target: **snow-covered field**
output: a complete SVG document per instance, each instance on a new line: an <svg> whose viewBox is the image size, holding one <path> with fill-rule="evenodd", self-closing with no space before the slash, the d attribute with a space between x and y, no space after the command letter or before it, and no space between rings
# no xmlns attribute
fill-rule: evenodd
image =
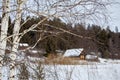
<svg viewBox="0 0 120 80"><path fill-rule="evenodd" d="M53 65L55 66L51 65L45 66L45 74L46 72L45 80L120 80L120 61L106 60L106 61L101 59L102 61L102 63L92 62L88 62L88 66L87 64L83 65ZM103 62L104 61L106 62Z"/></svg>
<svg viewBox="0 0 120 80"><path fill-rule="evenodd" d="M120 80L120 60L111 60L101 59L102 58L98 59L101 61L99 62L91 62L85 61L87 62L80 61L80 63L82 63L82 64L74 65L44 65L43 68L44 69L43 72L45 75L45 76L44 80ZM3 80L8 80L7 77L9 76L7 76L9 72L7 69L7 66L5 69L5 67L1 70L3 70L3 75L4 73ZM32 77L28 80L39 80L37 79L32 79ZM35 72L32 70L28 70L33 72L31 72L31 73ZM36 67L33 65L31 65L31 67ZM84 63L86 64L83 64L83 62Z"/></svg>

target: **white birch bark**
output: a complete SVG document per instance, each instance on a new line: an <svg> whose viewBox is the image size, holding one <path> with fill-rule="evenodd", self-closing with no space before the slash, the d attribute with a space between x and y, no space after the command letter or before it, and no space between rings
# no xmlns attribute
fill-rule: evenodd
<svg viewBox="0 0 120 80"><path fill-rule="evenodd" d="M9 7L9 0L2 0L2 9L3 7L2 16L1 28L0 41L0 80L2 80L2 75L5 75L3 74L2 74L1 67L2 69L3 58L5 54L6 45L7 43L7 39L5 39L7 36L8 27L9 17L9 10L10 12Z"/></svg>
<svg viewBox="0 0 120 80"><path fill-rule="evenodd" d="M15 23L13 31L13 35L15 35L13 38L13 45L12 50L13 52L17 52L18 47L19 43L19 36L16 34L19 34L20 26L21 18L22 12L23 0L17 0L17 4L18 4L16 16Z"/></svg>
<svg viewBox="0 0 120 80"><path fill-rule="evenodd" d="M15 62L15 60L17 56L16 54L18 50L19 42L19 36L16 34L19 34L20 26L21 18L22 14L22 10L23 4L25 1L26 0L17 0L17 10L15 23L13 31L13 35L16 35L13 37L13 41L12 52L10 55L10 57L12 61L10 65L10 76L9 80L16 80L15 76L16 76Z"/></svg>

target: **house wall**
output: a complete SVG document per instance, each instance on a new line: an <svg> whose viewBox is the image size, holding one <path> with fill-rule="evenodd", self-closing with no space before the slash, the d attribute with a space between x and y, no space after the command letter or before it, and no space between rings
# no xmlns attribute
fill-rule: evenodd
<svg viewBox="0 0 120 80"><path fill-rule="evenodd" d="M80 59L82 60L85 60L85 55L80 55Z"/></svg>

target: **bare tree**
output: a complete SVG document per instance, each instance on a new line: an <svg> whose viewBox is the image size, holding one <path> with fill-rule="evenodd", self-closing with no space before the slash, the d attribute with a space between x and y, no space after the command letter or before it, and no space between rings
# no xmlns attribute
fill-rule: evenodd
<svg viewBox="0 0 120 80"><path fill-rule="evenodd" d="M107 6L111 4L110 0L45 0L41 2L41 1L36 0L32 0L29 2L28 0L28 3L32 3L29 5L29 4L23 9L29 13L29 15L40 16L45 16L46 20L53 19L54 17L62 19L62 21L67 22L65 23L70 22L74 24L74 23L78 23L80 22L85 24L85 22L90 22L92 21L93 23L98 22L96 23L101 22L106 22L108 17L107 10ZM46 24L43 23L45 21L43 21L40 23L36 25L33 25L33 27L31 27L30 26L29 31L34 29L40 24L41 24L42 22L45 26ZM74 35L76 34L66 31L63 29L58 29L61 30L67 33ZM56 28L56 26L54 26L47 24L49 26L53 27L51 28ZM75 35L79 37L82 38L84 37L81 36Z"/></svg>
<svg viewBox="0 0 120 80"><path fill-rule="evenodd" d="M105 22L107 18L107 14L108 15L106 11L107 7L108 4L109 6L110 2L109 0L45 0L41 2L37 0L30 0L34 3L32 5L35 5L31 7L31 4L30 7L28 4L28 8L26 10L33 13L33 14L38 16L41 15L54 17L58 17L62 19L63 21L68 22L76 23L79 22L83 22L83 24L86 20L89 21L96 22L100 22L100 18L101 19L103 20L103 18Z"/></svg>
<svg viewBox="0 0 120 80"><path fill-rule="evenodd" d="M13 40L12 53L10 54L10 58L12 61L10 65L10 80L15 80L15 73L16 75L15 70L15 60L17 56L16 55L17 51L18 53L19 40L20 42L19 37L18 33L19 35L20 25L22 13L22 9L23 5L26 0L17 0L17 10L15 22L13 32L14 37L13 35Z"/></svg>
<svg viewBox="0 0 120 80"><path fill-rule="evenodd" d="M8 24L9 16L9 12L11 12L12 12L12 10L10 11L9 6L9 0L1 0L3 1L3 5L2 10L3 8L2 14L3 12L1 28L0 43L0 62L1 60L0 66L2 66L2 60L5 53L6 46L6 42L8 38L13 37L13 41L12 44L13 44L10 56L11 61L10 66L10 80L15 80L15 61L17 56L16 53L18 53L18 48L20 39L28 32L35 29L39 25L43 23L44 21L52 19L55 17L60 18L64 21L67 22L71 22L75 23L80 22L85 22L86 20L95 21L99 21L100 18L106 20L107 14L106 15L107 5L111 4L109 0L42 0L44 1L36 0L15 0L17 3L15 7L17 6L16 10L13 11L16 11L15 22L14 28L13 31L13 35L11 35L7 37ZM20 23L21 21L22 15L22 11L30 13L25 15L25 16L29 15L40 16L46 16L42 19L38 22L39 23L33 25L29 28L25 30L21 33L19 32L21 27ZM67 31L66 31L63 29L56 28L64 32L66 32L73 35L77 35ZM42 40L41 37L40 38L35 44L35 46L38 42L38 41ZM24 7L24 3L26 3L27 6ZM51 27L55 28L54 26L50 25ZM45 24L43 25L48 25L49 27L49 24ZM78 36L81 38L84 38L80 36ZM1 75L0 78L1 80ZM36 4L38 5L35 5Z"/></svg>
<svg viewBox="0 0 120 80"><path fill-rule="evenodd" d="M3 63L3 58L5 54L6 45L7 39L5 39L7 36L8 27L9 15L9 3L10 5L9 0L3 0L2 3L2 8L3 6L2 11L2 19L1 28L0 41L0 70L1 68ZM1 77L2 73L1 75L1 69L0 71L0 80L2 80Z"/></svg>

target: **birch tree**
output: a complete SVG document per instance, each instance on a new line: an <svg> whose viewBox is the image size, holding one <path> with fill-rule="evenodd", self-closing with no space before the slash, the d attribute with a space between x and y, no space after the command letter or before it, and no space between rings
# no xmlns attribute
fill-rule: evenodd
<svg viewBox="0 0 120 80"><path fill-rule="evenodd" d="M7 41L6 37L7 37L8 26L9 16L9 0L3 0L2 3L2 17L1 28L0 41L0 80L3 80L1 79L2 77L1 71L2 73L1 68L3 64L3 60L5 53L6 45Z"/></svg>
<svg viewBox="0 0 120 80"><path fill-rule="evenodd" d="M20 42L19 35L18 36L20 28L21 25L20 25L22 13L22 9L23 5L26 0L17 0L17 10L15 22L13 32L14 37L13 35L13 40L12 53L11 51L10 57L12 61L10 65L10 80L16 80L15 77L16 74L15 69L15 60L17 56L16 53L18 52L19 40Z"/></svg>
<svg viewBox="0 0 120 80"><path fill-rule="evenodd" d="M44 22L44 21L49 20L55 17L60 18L65 22L70 22L74 23L81 22L85 22L86 20L95 21L99 21L101 18L103 22L103 18L105 21L107 16L106 13L107 13L106 11L107 7L105 6L109 5L109 0L42 0L44 1L38 0L28 0L30 1L24 0L15 0L17 3L17 7L16 11L15 22L13 32L13 44L10 56L11 61L10 66L10 80L16 80L15 77L16 74L15 69L15 61L17 56L16 54L18 51L19 42L22 36L28 32L35 29L39 25ZM2 12L3 16L2 17L1 29L0 40L0 66L2 66L2 60L4 56L6 47L6 43L8 38L7 37L8 24L9 16L9 12L11 12L9 8L9 0L2 0L2 6L3 4L2 10L3 8ZM24 30L23 33L19 33L20 27L21 29L20 24L22 16L23 6L26 1L29 2L25 5L28 5L23 9L29 14L27 14L24 16L31 15L38 16L38 17L42 15L43 16L45 16L45 18L41 20L36 24L32 25L29 29ZM74 34L68 31L63 30L65 29L60 29L58 28L56 29L58 29L64 32L74 35L76 35L77 34ZM56 27L53 26L48 24L44 24L44 25L51 26L53 28L57 28ZM41 40L41 36L40 39L35 43L38 43L39 40ZM0 80L1 78L1 73L0 75ZM82 37L77 35L78 36L82 38ZM35 5L36 3L37 5L37 6Z"/></svg>

